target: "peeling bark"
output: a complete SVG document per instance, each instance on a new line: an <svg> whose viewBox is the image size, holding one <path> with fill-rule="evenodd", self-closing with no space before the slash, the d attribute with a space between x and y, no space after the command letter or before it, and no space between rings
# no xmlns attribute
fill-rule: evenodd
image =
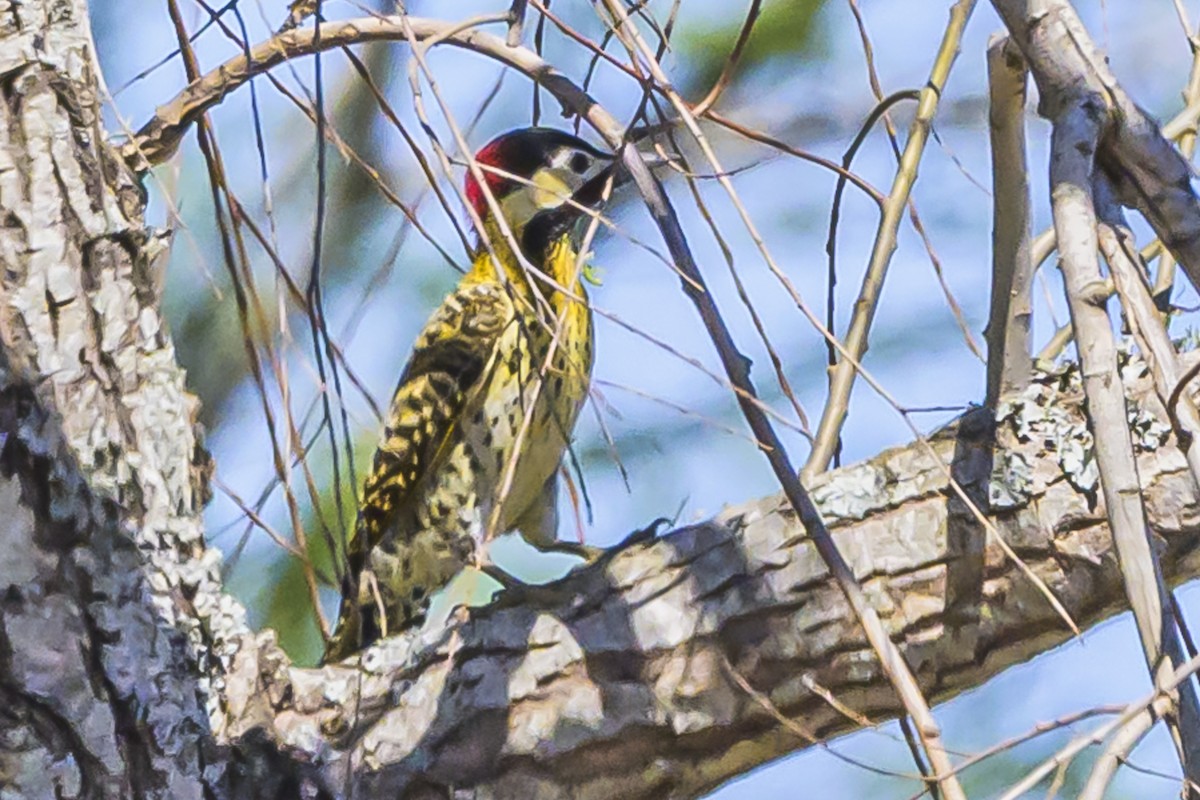
<svg viewBox="0 0 1200 800"><path fill-rule="evenodd" d="M693 796L760 763L807 745L737 684L735 672L820 740L858 727L819 696L817 685L876 722L896 715L900 706L837 586L782 498L765 498L620 552L549 587L508 595L441 628L385 641L353 662L316 669L293 667L268 632L249 631L240 605L221 591L217 554L204 546L200 521L207 461L193 428L194 407L160 315L153 271L165 237L144 225L141 185L106 144L99 120L92 49L83 0L0 4L0 513L0 787L23 797L293 798L347 796L572 798ZM1068 638L1067 628L1030 580L994 546L948 486L942 461L1080 624L1091 624L1123 608L1124 594L1101 499L1086 466L1089 443L1078 376L1044 376L1002 409L996 436L986 411L973 411L926 445L898 448L818 479L811 490L837 542L931 699L944 700ZM1200 501L1140 361L1124 363L1148 518L1160 541L1164 574L1174 583L1200 573Z"/></svg>

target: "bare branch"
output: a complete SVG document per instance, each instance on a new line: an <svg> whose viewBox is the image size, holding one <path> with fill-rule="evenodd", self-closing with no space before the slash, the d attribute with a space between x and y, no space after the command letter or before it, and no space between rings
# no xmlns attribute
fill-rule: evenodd
<svg viewBox="0 0 1200 800"><path fill-rule="evenodd" d="M1190 167L1157 125L1126 94L1095 47L1071 5L1064 0L992 0L1014 40L1024 54L1039 88L1041 115L1055 120L1080 92L1091 93L1101 105L1102 115L1097 162L1115 184L1123 203L1141 212L1196 286L1200 286L1200 203L1190 185Z"/></svg>
<svg viewBox="0 0 1200 800"><path fill-rule="evenodd" d="M857 375L857 366L867 349L869 330L876 310L889 263L896 247L896 234L917 176L918 168L941 95L959 50L961 35L975 5L974 0L959 0L952 8L949 21L927 83L920 96L917 113L910 127L908 139L890 192L886 200L867 269L844 343L851 357L843 357L831 372L829 395L816 434L816 439L803 471L804 478L809 481L827 467L836 451L848 410L850 394Z"/></svg>
<svg viewBox="0 0 1200 800"><path fill-rule="evenodd" d="M1124 759L1152 728L1162 713L1170 711L1171 703L1169 698L1159 698L1159 708L1155 709L1153 704L1123 725L1111 739L1101 755L1097 760L1083 790L1079 796L1079 800L1103 800L1113 777Z"/></svg>
<svg viewBox="0 0 1200 800"><path fill-rule="evenodd" d="M122 153L129 163L140 170L169 158L190 126L206 111L248 80L288 60L335 48L370 41L399 41L408 39L407 26L418 43L442 42L489 56L529 76L553 94L565 105L589 121L614 148L621 143L623 128L581 89L531 51L521 47L509 47L502 38L480 31L473 26L483 21L497 21L493 16L463 23L393 15L321 23L313 28L287 30L251 48L249 57L242 54L231 59L191 84L172 100L157 109L154 117L140 128L135 138L123 148Z"/></svg>
<svg viewBox="0 0 1200 800"><path fill-rule="evenodd" d="M1074 757L1088 747L1102 742L1115 731L1126 729L1136 731L1144 728L1146 720L1159 716L1171 703L1167 694L1190 679L1200 667L1200 657L1191 660L1172 673L1162 689L1157 689L1148 697L1127 707L1124 713L1088 734L1076 737L1053 756L1027 775L1023 780L1008 789L999 800L1017 800L1022 797L1053 771L1064 769Z"/></svg>
<svg viewBox="0 0 1200 800"><path fill-rule="evenodd" d="M1018 393L1028 385L1033 368L1030 340L1034 262L1031 253L1031 206L1024 123L1027 71L1022 57L1007 37L994 37L988 47L989 102L993 181L993 216L991 308L987 330L988 358L986 405L995 408L1000 398Z"/></svg>
<svg viewBox="0 0 1200 800"><path fill-rule="evenodd" d="M1076 98L1077 106L1058 105L1059 116L1055 119L1050 165L1052 205L1065 288L1074 327L1105 504L1150 673L1160 688L1173 667L1182 661L1172 617L1167 612L1166 590L1149 540L1123 394L1118 376L1116 351L1106 307L1107 293L1098 267L1096 218L1092 190L1094 160L1103 118L1103 106L1086 93ZM1179 716L1170 715L1185 773L1200 767L1192 748L1200 748L1200 730L1188 729L1197 719L1194 693L1185 690Z"/></svg>

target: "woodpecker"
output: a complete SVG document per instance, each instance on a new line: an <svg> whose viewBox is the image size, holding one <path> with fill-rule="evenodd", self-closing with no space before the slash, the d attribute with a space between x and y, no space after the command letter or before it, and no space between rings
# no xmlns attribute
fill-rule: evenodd
<svg viewBox="0 0 1200 800"><path fill-rule="evenodd" d="M381 637L422 623L431 597L469 563L477 562L488 536L516 529L537 549L583 553L581 545L557 540L557 486L559 466L589 386L593 360L593 322L581 277L578 234L588 210L598 208L617 163L614 157L561 130L533 127L502 134L474 156L519 253L511 246L478 180L468 171L464 194L483 225L470 270L435 312L421 332L391 400L383 433L363 485L356 522L348 543L339 619L326 648L325 662L340 661Z"/></svg>

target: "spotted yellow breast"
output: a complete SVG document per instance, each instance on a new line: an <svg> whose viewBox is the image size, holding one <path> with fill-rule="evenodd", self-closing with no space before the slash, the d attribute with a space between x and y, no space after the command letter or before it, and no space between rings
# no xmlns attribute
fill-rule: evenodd
<svg viewBox="0 0 1200 800"><path fill-rule="evenodd" d="M373 640L421 620L430 597L471 560L488 537L518 528L536 543L554 539L555 476L588 390L593 359L591 313L576 274L575 251L565 235L545 252L543 268L565 292L544 281L527 278L511 255L500 254L502 276L486 251L434 315L420 336L394 395L387 425L365 484L356 527L348 551L350 584L343 588L343 605L337 629L327 649L327 659L343 658Z"/></svg>
<svg viewBox="0 0 1200 800"><path fill-rule="evenodd" d="M476 479L479 491L490 490L493 497L479 499L496 528L482 532L485 536L508 531L541 499L544 485L555 476L589 387L593 359L591 314L582 285L574 280L571 295L546 287L541 300L531 293L515 297L513 321L503 333L484 390L464 423L463 444L465 454L483 466ZM547 254L546 273L567 276L575 267L575 251L565 237ZM498 503L501 513L493 514Z"/></svg>

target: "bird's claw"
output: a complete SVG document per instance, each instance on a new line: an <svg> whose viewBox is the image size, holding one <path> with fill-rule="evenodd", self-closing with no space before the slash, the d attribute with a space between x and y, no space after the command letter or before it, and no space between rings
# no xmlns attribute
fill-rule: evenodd
<svg viewBox="0 0 1200 800"><path fill-rule="evenodd" d="M617 550L651 541L658 537L658 533L660 528L671 525L674 521L669 518L660 516L654 520L647 526L632 532L623 539L612 549Z"/></svg>

